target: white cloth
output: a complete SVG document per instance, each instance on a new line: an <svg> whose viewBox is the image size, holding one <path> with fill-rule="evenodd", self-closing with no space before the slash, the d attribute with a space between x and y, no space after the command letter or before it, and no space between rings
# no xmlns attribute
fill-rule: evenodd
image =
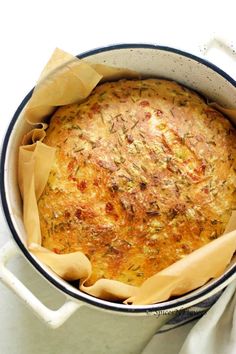
<svg viewBox="0 0 236 354"><path fill-rule="evenodd" d="M200 320L196 320L167 332L161 333L156 333L145 348L142 354L152 354L156 353L171 354L236 354L236 281L228 286L221 296L205 315Z"/></svg>

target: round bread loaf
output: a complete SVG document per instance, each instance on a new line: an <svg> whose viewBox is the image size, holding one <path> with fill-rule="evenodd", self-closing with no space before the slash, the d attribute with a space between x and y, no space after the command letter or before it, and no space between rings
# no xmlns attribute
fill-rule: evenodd
<svg viewBox="0 0 236 354"><path fill-rule="evenodd" d="M38 203L42 235L43 246L57 253L84 252L91 261L93 272L87 286L101 278L114 279L133 285L140 285L144 280L222 234L235 206L235 183L236 132L228 120L220 113L206 104L202 97L174 82L160 79L147 79L145 80L125 80L100 84L83 103L60 107L51 119L44 143L56 148L56 156L47 185Z"/></svg>

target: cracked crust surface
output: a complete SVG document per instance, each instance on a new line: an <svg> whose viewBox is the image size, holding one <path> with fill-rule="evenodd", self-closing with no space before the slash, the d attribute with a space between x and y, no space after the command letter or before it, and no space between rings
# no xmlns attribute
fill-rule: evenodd
<svg viewBox="0 0 236 354"><path fill-rule="evenodd" d="M56 158L46 187L39 201L39 209L43 246L57 253L84 252L92 262L93 272L89 285L101 278L115 279L133 285L140 285L144 280L222 234L235 205L235 171L236 133L229 121L220 113L207 105L203 99L195 93L174 82L157 79L123 80L101 84L93 92L82 104L74 104L59 108L52 117L44 143L56 147Z"/></svg>

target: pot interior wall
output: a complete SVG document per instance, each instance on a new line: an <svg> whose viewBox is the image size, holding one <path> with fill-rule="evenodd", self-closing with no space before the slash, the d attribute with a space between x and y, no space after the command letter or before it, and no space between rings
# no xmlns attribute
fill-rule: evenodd
<svg viewBox="0 0 236 354"><path fill-rule="evenodd" d="M84 58L86 61L94 63L100 63L120 67L125 67L139 72L146 77L159 77L174 80L195 90L214 101L215 101L224 106L236 108L236 102L235 87L225 78L217 72L212 70L211 66L206 66L201 60L197 61L193 55L186 56L180 53L182 52L169 51L164 49L144 48L121 48L113 50L103 51L90 54ZM82 54L80 58L85 57Z"/></svg>

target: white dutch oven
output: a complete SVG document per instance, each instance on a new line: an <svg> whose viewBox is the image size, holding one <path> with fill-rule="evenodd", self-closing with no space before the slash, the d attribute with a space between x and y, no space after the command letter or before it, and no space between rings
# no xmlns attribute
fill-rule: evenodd
<svg viewBox="0 0 236 354"><path fill-rule="evenodd" d="M141 306L127 305L100 300L84 293L76 289L58 277L49 269L37 260L26 248L26 235L22 219L22 205L17 182L17 168L18 148L23 135L30 128L22 118L22 110L32 95L32 90L21 103L9 125L3 144L1 160L1 193L3 210L14 240L7 243L0 251L0 279L18 295L33 311L36 315L42 319L52 328L58 327L63 323L82 305L90 306L119 314L140 316L153 315L158 317L164 313L169 313L188 308L218 293L236 278L236 258L232 261L223 275L217 279L211 281L204 286L186 295L167 301L158 304ZM118 45L97 49L78 56L94 63L103 63L114 66L125 67L135 70L146 76L152 77L156 76L175 80L199 92L213 100L223 105L236 108L236 82L219 68L202 59L187 53L172 48L150 45L130 44L132 45ZM32 266L49 282L65 295L66 301L62 307L55 311L50 310L41 303L6 267L8 260L13 257L20 250Z"/></svg>

